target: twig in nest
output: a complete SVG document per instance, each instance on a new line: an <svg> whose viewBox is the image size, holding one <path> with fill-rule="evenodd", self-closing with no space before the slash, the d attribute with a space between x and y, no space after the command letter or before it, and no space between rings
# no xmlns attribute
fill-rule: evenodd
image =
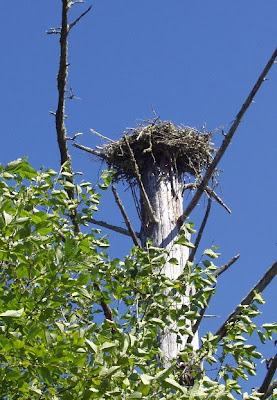
<svg viewBox="0 0 277 400"><path fill-rule="evenodd" d="M196 192L184 212L182 216L183 221L189 216L192 211L196 206L206 187L209 181L219 162L230 144L231 140L235 133L242 119L242 118L252 102L256 94L265 80L267 74L271 68L277 56L277 48L276 48L257 81L237 115L229 131L226 135L222 143L213 160L207 169L205 174L201 182L198 187Z"/></svg>
<svg viewBox="0 0 277 400"><path fill-rule="evenodd" d="M136 177L142 199L147 210L149 218L150 218L153 223L156 223L157 221L155 217L154 212L151 205L149 200L142 182L140 172L133 152L130 146L128 139L126 135L124 135L124 139L131 158L131 162L133 166L135 175Z"/></svg>
<svg viewBox="0 0 277 400"><path fill-rule="evenodd" d="M265 289L275 276L277 273L277 262L275 262L268 270L261 279L240 303L236 308L228 317L224 323L222 325L217 331L214 336L219 336L219 339L223 338L226 334L228 331L228 324L234 320L241 312L241 306L248 305L250 305L253 301L255 294L255 292L259 292L261 293Z"/></svg>
<svg viewBox="0 0 277 400"><path fill-rule="evenodd" d="M112 191L114 195L115 199L116 202L121 212L124 219L126 225L131 237L132 237L133 241L136 246L141 247L141 246L134 230L133 229L130 221L125 210L121 201L114 185L112 185Z"/></svg>
<svg viewBox="0 0 277 400"><path fill-rule="evenodd" d="M131 236L129 231L126 229L113 225L110 224L103 221L96 220L92 218L88 221L94 224L111 230L116 232L127 236ZM135 232L135 233L138 238L139 234L139 233Z"/></svg>

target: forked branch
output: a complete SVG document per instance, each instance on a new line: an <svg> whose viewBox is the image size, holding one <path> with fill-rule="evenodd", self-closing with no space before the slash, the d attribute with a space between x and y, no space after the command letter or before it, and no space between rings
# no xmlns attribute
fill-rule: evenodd
<svg viewBox="0 0 277 400"><path fill-rule="evenodd" d="M234 121L231 126L230 130L226 135L215 157L208 168L202 180L197 189L195 194L188 205L184 212L182 216L183 221L187 218L196 206L206 187L211 177L217 166L224 154L230 144L231 140L235 133L242 119L242 118L252 102L256 94L260 88L273 64L277 56L277 48L276 48L257 81L247 98L243 104Z"/></svg>

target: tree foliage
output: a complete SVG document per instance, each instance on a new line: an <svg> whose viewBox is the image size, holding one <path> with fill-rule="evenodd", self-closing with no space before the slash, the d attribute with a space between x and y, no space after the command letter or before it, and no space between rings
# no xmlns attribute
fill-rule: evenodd
<svg viewBox="0 0 277 400"><path fill-rule="evenodd" d="M134 247L124 260L110 260L106 253L109 244L98 229L91 229L90 220L98 205L101 196L87 181L74 185L66 178L72 178L70 170L65 164L58 175L53 169L35 171L24 158L0 167L0 261L1 265L0 288L0 342L1 376L0 395L2 399L152 399L234 399L241 395L241 381L255 375L256 361L262 357L249 338L257 332L262 342L272 339L272 334L277 331L277 325L268 323L258 330L253 320L259 313L258 305L264 301L258 292L251 306L242 306L240 314L228 325L228 334L222 338L208 331L202 339L200 349L195 353L189 345L181 352L178 360L173 360L170 367L165 369L162 365L163 355L157 344L157 338L172 321L176 321L180 334L193 335L186 325L187 320L196 321L216 290L216 267L214 263L219 254L212 250L207 250L201 263L194 265L190 262L178 280L171 281L160 272L167 257L165 250L154 248L149 241L145 249ZM179 297L183 294L188 283L193 283L196 289L188 306L175 307ZM111 181L109 173L105 170L99 191L106 189ZM258 399L263 395L254 389L251 394L243 394L244 399ZM71 219L72 210L84 233L77 232ZM68 194L68 189L74 189L76 196L72 199ZM180 234L179 242L191 246ZM173 266L179 260L171 259Z"/></svg>

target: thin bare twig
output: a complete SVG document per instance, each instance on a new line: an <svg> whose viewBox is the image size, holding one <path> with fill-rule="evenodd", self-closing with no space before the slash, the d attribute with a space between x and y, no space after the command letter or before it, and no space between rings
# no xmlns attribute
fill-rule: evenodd
<svg viewBox="0 0 277 400"><path fill-rule="evenodd" d="M215 199L229 214L231 214L231 210L229 208L218 195L217 195L213 189L208 186L207 186L204 191L209 195ZM184 191L188 189L196 189L199 185L196 183L187 183L189 184L185 184L183 190Z"/></svg>
<svg viewBox="0 0 277 400"><path fill-rule="evenodd" d="M149 200L142 182L140 172L133 152L129 143L128 139L126 135L124 135L124 139L128 149L134 169L134 171L137 181L142 199L147 210L149 218L150 218L153 223L156 223L157 221L154 214L151 204Z"/></svg>
<svg viewBox="0 0 277 400"><path fill-rule="evenodd" d="M199 230L194 244L194 247L191 252L189 256L188 261L193 262L194 258L199 246L203 233L204 230L210 213L212 201L210 197L208 200L208 202L205 214L203 219Z"/></svg>
<svg viewBox="0 0 277 400"><path fill-rule="evenodd" d="M96 135L105 140L107 140L112 143L113 143L115 142L111 139L103 135L92 129L90 129L90 132Z"/></svg>
<svg viewBox="0 0 277 400"><path fill-rule="evenodd" d="M132 227L131 221L130 221L122 203L120 199L116 189L114 185L112 185L112 191L114 195L115 199L116 202L119 208L124 219L126 225L131 237L132 237L133 242L136 246L141 247L141 246L135 232Z"/></svg>
<svg viewBox="0 0 277 400"><path fill-rule="evenodd" d="M126 229L113 225L110 224L103 221L96 220L92 218L88 221L94 224L108 229L124 235L129 236L130 236L130 232ZM139 236L139 233L137 232L135 232L136 236Z"/></svg>
<svg viewBox="0 0 277 400"><path fill-rule="evenodd" d="M217 194L213 189L207 186L205 190L208 194L216 200L229 214L231 214L231 210L230 209Z"/></svg>
<svg viewBox="0 0 277 400"><path fill-rule="evenodd" d="M208 299L207 298L207 302L206 306L201 309L199 313L199 316L192 328L192 333L195 334L199 328L200 325L205 315L205 313L209 305L210 301L212 297L212 295L211 293ZM225 271L232 265L233 265L236 260L241 256L239 254L235 256L228 262L213 274L217 277ZM192 338L191 336L189 343L191 342ZM215 284L214 287L216 286Z"/></svg>
<svg viewBox="0 0 277 400"><path fill-rule="evenodd" d="M68 32L78 23L81 19L82 18L91 10L92 6L91 6L85 11L69 25Z"/></svg>
<svg viewBox="0 0 277 400"><path fill-rule="evenodd" d="M277 368L277 352L275 356L270 363L269 367L263 382L258 391L259 392L265 394L260 398L263 400L270 396L270 392L268 395L269 388L272 380Z"/></svg>
<svg viewBox="0 0 277 400"><path fill-rule="evenodd" d="M105 161L107 160L106 155L101 152L99 152L95 150L85 146L75 143L73 143L72 146L73 146L87 152L96 156L104 160Z"/></svg>
<svg viewBox="0 0 277 400"><path fill-rule="evenodd" d="M229 261L220 268L216 270L214 274L216 278L217 277L220 275L232 266L234 263L235 262L239 259L240 255L241 254L238 254L235 256Z"/></svg>
<svg viewBox="0 0 277 400"><path fill-rule="evenodd" d="M222 325L217 331L215 334L220 339L224 337L228 331L228 324L233 321L234 321L235 317L241 314L241 306L247 305L251 304L254 298L255 294L255 292L259 292L261 293L265 289L275 276L277 273L277 262L275 262L268 270L261 279L240 303L236 308L228 317L224 323Z"/></svg>
<svg viewBox="0 0 277 400"><path fill-rule="evenodd" d="M234 121L229 131L226 135L215 157L208 168L202 180L197 189L195 194L188 205L184 212L182 216L183 221L188 217L193 210L197 204L205 189L213 173L224 154L230 144L231 140L235 133L242 119L242 118L252 102L256 94L265 80L267 74L271 68L277 56L277 48L276 48L257 81L247 98L243 104Z"/></svg>

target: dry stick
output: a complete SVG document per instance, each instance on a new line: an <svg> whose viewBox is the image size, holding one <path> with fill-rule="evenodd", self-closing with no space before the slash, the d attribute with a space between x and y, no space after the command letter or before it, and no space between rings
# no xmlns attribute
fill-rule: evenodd
<svg viewBox="0 0 277 400"><path fill-rule="evenodd" d="M197 189L195 194L185 210L182 216L182 221L184 221L190 214L196 206L206 187L214 171L229 145L233 136L237 129L241 121L243 116L252 102L256 94L264 81L267 74L271 68L277 56L277 48L276 48L261 74L258 79L252 90L245 101L236 117L228 133L222 143L215 157L208 168L203 179L199 185Z"/></svg>
<svg viewBox="0 0 277 400"><path fill-rule="evenodd" d="M68 32L79 22L82 17L83 17L91 10L92 6L91 6L85 11L69 25Z"/></svg>
<svg viewBox="0 0 277 400"><path fill-rule="evenodd" d="M213 189L207 186L205 190L208 194L216 200L229 214L231 214L231 210L229 208L223 201L214 191Z"/></svg>
<svg viewBox="0 0 277 400"><path fill-rule="evenodd" d="M90 132L105 140L110 141L108 142L114 143L114 140L111 139L103 135L92 129L90 129Z"/></svg>
<svg viewBox="0 0 277 400"><path fill-rule="evenodd" d="M68 43L67 39L69 31L68 24L68 11L70 7L68 0L62 0L62 26L60 32L60 53L59 70L57 78L58 96L58 104L57 109L55 114L56 124L56 128L58 145L60 152L61 162L61 166L63 166L65 162L69 161L70 157L68 152L66 132L65 119L65 99L66 89L68 70L68 63L67 59L68 51ZM80 228L78 223L76 221L76 210L72 210L70 217L73 224L75 232L80 232ZM69 198L72 200L74 199L74 189L66 189ZM74 184L74 181L72 177L66 177L66 180L72 184ZM71 171L71 167L70 165L70 173Z"/></svg>
<svg viewBox="0 0 277 400"><path fill-rule="evenodd" d="M202 222L197 236L194 245L194 247L191 252L189 256L188 261L193 262L194 258L198 248L200 242L209 216L211 208L212 201L210 197L208 200L208 202L205 214Z"/></svg>
<svg viewBox="0 0 277 400"><path fill-rule="evenodd" d="M88 147L75 143L73 143L72 146L73 146L80 149L85 151L98 157L103 159L105 162L107 159L107 157L102 153Z"/></svg>
<svg viewBox="0 0 277 400"><path fill-rule="evenodd" d="M67 78L68 70L67 53L67 49L68 43L67 44L68 28L68 0L62 0L62 25L60 35L60 57L59 70L57 79L58 93L58 105L57 110L55 114L56 118L56 127L58 144L60 152L61 161L61 165L62 165L69 160L69 155L68 151L66 138L65 113L65 99Z"/></svg>
<svg viewBox="0 0 277 400"><path fill-rule="evenodd" d="M270 396L272 395L273 391L273 390L277 388L277 379L275 379L269 386L265 394L261 398L261 400L265 400L266 399Z"/></svg>
<svg viewBox="0 0 277 400"><path fill-rule="evenodd" d="M102 308L102 309L104 313L105 318L111 321L113 321L112 311L110 307L109 307L102 299L100 303ZM102 295L102 291L100 287L97 283L94 283L93 285L95 289L101 293Z"/></svg>
<svg viewBox="0 0 277 400"><path fill-rule="evenodd" d="M128 139L126 135L124 135L124 139L128 149L134 169L134 172L136 176L141 196L142 199L147 210L149 218L150 218L153 223L156 223L157 221L155 217L154 212L151 205L149 200L142 182L140 172L133 152L130 146Z"/></svg>
<svg viewBox="0 0 277 400"><path fill-rule="evenodd" d="M215 199L229 214L231 214L231 210L229 208L218 195L217 195L213 189L207 186L204 191L209 195ZM184 185L183 191L184 190L189 189L194 189L198 187L199 186L195 183L191 183Z"/></svg>
<svg viewBox="0 0 277 400"><path fill-rule="evenodd" d="M268 285L270 283L277 273L277 262L275 262L268 270L261 279L240 303L236 308L229 316L219 329L217 331L215 334L220 339L224 337L228 331L228 329L227 325L234 320L234 318L240 314L241 314L241 306L247 305L251 304L254 298L255 294L255 292L263 292L263 291Z"/></svg>
<svg viewBox="0 0 277 400"><path fill-rule="evenodd" d="M209 305L212 296L211 294L207 300L207 302L206 306L201 309L199 313L200 314L198 318L192 328L192 333L195 334L199 328L200 325L207 309ZM239 254L233 257L233 258L214 273L214 276L217 277L224 272L233 265L236 260L241 256ZM190 343L191 341L193 337L191 337Z"/></svg>
<svg viewBox="0 0 277 400"><path fill-rule="evenodd" d="M68 18L68 11L70 7L70 4L68 0L62 0L62 26L60 34L60 60L59 71L57 80L59 97L58 101L58 105L56 113L56 127L58 143L61 157L61 166L70 159L67 146L65 119L65 100L67 77L68 72L67 49L68 45L67 38L69 33ZM106 319L112 319L112 313L110 307L105 302L101 301L101 305ZM80 232L80 228L76 221L76 211L70 216L76 232ZM72 200L74 197L74 190L67 190L68 195ZM101 292L99 285L95 283L94 287ZM69 182L73 183L73 179L71 177ZM75 21L75 24L79 21Z"/></svg>
<svg viewBox="0 0 277 400"><path fill-rule="evenodd" d="M262 400L267 398L270 394L267 397L266 395L273 377L277 368L277 352L275 356L272 360L269 366L267 373L261 386L258 390L258 392L265 394L261 397ZM272 390L273 392L273 389Z"/></svg>
<svg viewBox="0 0 277 400"><path fill-rule="evenodd" d="M234 262L238 260L240 256L240 254L238 254L235 256L229 261L220 268L216 270L214 274L215 276L216 277L217 277L227 270L228 269L234 264Z"/></svg>
<svg viewBox="0 0 277 400"><path fill-rule="evenodd" d="M112 191L115 198L115 200L121 212L128 230L131 237L132 237L133 241L136 246L141 247L141 246L135 232L132 227L131 223L129 219L122 203L120 199L116 189L114 185L112 185Z"/></svg>
<svg viewBox="0 0 277 400"><path fill-rule="evenodd" d="M96 220L93 218L92 218L88 221L94 224L111 230L116 232L130 237L131 236L129 231L126 229L116 226L110 224L103 221ZM139 237L139 233L137 232L135 232L135 234L138 238Z"/></svg>

